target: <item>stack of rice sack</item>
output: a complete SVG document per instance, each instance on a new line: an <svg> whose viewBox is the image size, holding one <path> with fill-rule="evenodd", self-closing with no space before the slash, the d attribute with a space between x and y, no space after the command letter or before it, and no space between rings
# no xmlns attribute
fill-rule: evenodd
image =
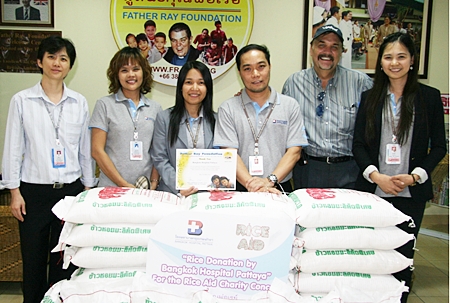
<svg viewBox="0 0 450 303"><path fill-rule="evenodd" d="M71 303L86 302L143 302L183 302L224 303L232 300L216 298L206 291L192 291L192 293L170 292L155 284L150 276L145 273L145 266L149 236L154 224L163 217L173 212L184 210L242 215L259 212L261 208L267 208L269 211L259 213L269 217L281 209L295 217L295 207L290 198L264 193L213 192L194 195L187 199L180 199L170 193L121 188L97 188L83 193L75 198L69 197L57 204L53 210L56 215L66 221L57 250L64 250L65 254L64 258L66 267L69 261L80 267L69 280L60 281L49 290L42 302L49 303L67 302ZM284 302L313 303L320 302L313 298L303 298L298 295L290 283L274 280L269 291L259 293L248 300L239 300L243 303L248 302L269 303ZM341 303L339 296L333 291L319 301L324 303ZM286 268L287 275L290 268Z"/></svg>
<svg viewBox="0 0 450 303"><path fill-rule="evenodd" d="M178 196L166 192L127 188L113 187L99 187L84 192L75 197L67 197L56 204L53 209L56 216L65 222L58 244L53 251L64 251L64 269L71 262L80 268L74 272L70 281L63 281L56 287L49 290L46 302L55 302L59 296L66 302L128 302L130 289L134 278L137 273L145 271L147 256L147 247L150 235L155 224L162 218L172 213L189 209Z"/></svg>
<svg viewBox="0 0 450 303"><path fill-rule="evenodd" d="M333 290L337 290L344 302L400 302L401 293L408 290L404 283L395 279L391 274L412 266L413 260L403 256L394 249L410 241L414 241L414 236L399 229L395 225L410 220L410 227L414 224L410 217L397 210L388 202L373 194L351 190L341 189L299 189L289 195L297 207L297 222L296 237L293 252L297 251L296 257L297 265L290 278L296 290L304 297L321 298Z"/></svg>

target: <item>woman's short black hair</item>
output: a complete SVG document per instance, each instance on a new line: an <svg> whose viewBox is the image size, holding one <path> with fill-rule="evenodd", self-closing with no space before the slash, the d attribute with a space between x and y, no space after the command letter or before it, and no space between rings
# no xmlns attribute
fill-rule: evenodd
<svg viewBox="0 0 450 303"><path fill-rule="evenodd" d="M60 51L65 48L65 49L70 60L70 68L72 68L75 62L76 56L76 52L75 48L73 44L69 39L63 38L59 36L51 36L42 40L39 46L37 54L37 59L42 62L46 52L50 54L54 54ZM41 74L43 73L43 69L39 67Z"/></svg>

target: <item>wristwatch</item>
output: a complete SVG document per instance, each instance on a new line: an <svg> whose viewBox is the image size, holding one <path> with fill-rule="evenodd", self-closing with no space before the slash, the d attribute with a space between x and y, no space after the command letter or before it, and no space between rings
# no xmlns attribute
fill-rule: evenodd
<svg viewBox="0 0 450 303"><path fill-rule="evenodd" d="M278 184L278 179L276 175L272 174L271 174L267 176L267 179L275 185Z"/></svg>

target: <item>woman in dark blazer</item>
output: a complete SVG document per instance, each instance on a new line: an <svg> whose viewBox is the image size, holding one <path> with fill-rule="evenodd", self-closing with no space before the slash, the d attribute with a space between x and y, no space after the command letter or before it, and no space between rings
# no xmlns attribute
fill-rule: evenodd
<svg viewBox="0 0 450 303"><path fill-rule="evenodd" d="M373 88L363 93L355 124L353 147L353 153L360 170L356 185L357 190L374 193L392 203L394 207L413 218L416 227L408 226L407 222L397 226L408 233L412 233L417 237L423 216L426 201L433 197L431 177L432 171L444 156L446 152L443 105L438 90L418 83L418 64L413 41L407 34L395 33L386 37L380 47L376 68ZM408 268L393 275L410 287L412 271ZM413 240L396 250L409 258L414 258ZM406 302L408 293L403 293L402 302Z"/></svg>
<svg viewBox="0 0 450 303"><path fill-rule="evenodd" d="M175 169L176 165L176 149L209 149L213 148L213 138L216 115L213 110L212 100L213 98L213 84L211 75L209 69L202 63L198 61L189 61L184 64L179 73L177 84L175 105L159 113L156 120L151 153L154 165L160 174L161 178L158 190L169 192L177 194ZM199 191L194 187L178 192L184 196L188 196Z"/></svg>

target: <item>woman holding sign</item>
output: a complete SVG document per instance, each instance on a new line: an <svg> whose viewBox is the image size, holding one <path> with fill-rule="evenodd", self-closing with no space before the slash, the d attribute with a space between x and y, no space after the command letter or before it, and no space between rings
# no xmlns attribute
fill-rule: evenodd
<svg viewBox="0 0 450 303"><path fill-rule="evenodd" d="M101 170L100 178L98 186L135 187L136 180L141 176L150 177L150 186L141 186L147 188L156 189L160 177L151 162L150 149L156 116L162 110L160 105L156 102L146 98L144 94L150 92L153 80L151 68L146 59L142 56L138 48L124 47L115 54L110 63L107 73L109 83L109 91L111 95L99 99L95 106L90 123L92 131L92 156L96 161Z"/></svg>
<svg viewBox="0 0 450 303"><path fill-rule="evenodd" d="M198 61L189 61L184 64L179 73L176 90L176 98L174 106L159 113L156 120L151 153L154 165L161 176L161 180L159 185L158 190L165 191L177 194L176 185L176 149L209 149L213 148L213 137L215 121L216 120L212 105L213 99L213 84L211 75L209 69L202 63ZM188 196L199 191L194 186L179 192L182 196Z"/></svg>
<svg viewBox="0 0 450 303"><path fill-rule="evenodd" d="M388 201L399 210L413 218L415 226L408 226L408 221L397 226L409 233L413 233L417 238L423 216L426 201L433 197L431 174L435 167L446 153L443 107L439 91L418 82L418 58L416 54L413 40L408 34L395 33L386 37L380 46L373 88L363 94L356 120L353 145L353 153L360 170L355 189L377 194ZM411 270L407 268L393 275L398 279L406 282L406 286L411 287ZM412 240L397 250L408 258L413 258L414 253ZM402 302L406 302L407 293L403 293Z"/></svg>

